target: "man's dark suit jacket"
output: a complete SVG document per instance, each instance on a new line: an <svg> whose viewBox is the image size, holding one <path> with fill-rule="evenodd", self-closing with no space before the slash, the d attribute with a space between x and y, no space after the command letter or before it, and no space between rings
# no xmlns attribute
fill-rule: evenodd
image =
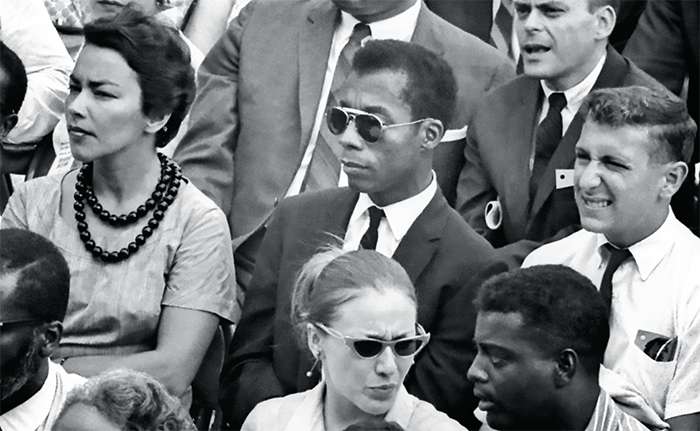
<svg viewBox="0 0 700 431"><path fill-rule="evenodd" d="M300 350L290 322L290 300L298 269L314 254L333 240L332 234L343 239L351 215L359 195L347 188L337 188L296 196L283 201L276 211L265 235L241 319L236 331L222 374L221 405L226 419L235 428L260 400L310 389L317 383L319 375L306 376L313 363L307 349ZM471 305L479 279L476 275L496 262L495 252L487 241L473 231L447 203L439 190L429 204L416 220L400 243L393 257L404 267L416 287L418 306L418 321L432 336L429 344L419 355L405 382L410 392L464 423L474 427L472 412L477 403L465 374L473 358L472 344L476 314Z"/></svg>
<svg viewBox="0 0 700 431"><path fill-rule="evenodd" d="M241 13L205 58L198 72L198 93L190 113L189 129L174 154L186 176L221 208L227 216L232 235L234 249L268 220L276 203L284 197L296 172L309 141L320 98L334 31L340 12L330 0L254 0ZM486 91L512 78L514 71L510 61L487 44L449 24L422 5L412 41L440 55L453 67L459 87L456 114L448 128L457 129L467 124L477 102ZM440 144L436 150L434 167L440 184L447 196L455 196L457 179L463 163L464 139L452 144Z"/></svg>
<svg viewBox="0 0 700 431"><path fill-rule="evenodd" d="M580 221L572 187L557 189L555 185L555 169L573 169L575 160L574 150L585 119L578 113L562 138L539 182L532 206L529 212L529 162L543 94L539 80L526 76L521 76L491 93L484 101L477 112L468 131L465 153L466 162L458 185L457 209L472 227L487 238L496 248L509 246L499 251L513 266L519 266L527 255L545 240L563 237L577 229ZM593 89L638 85L663 88L660 84L608 46L606 61ZM484 215L486 204L498 197L502 205L503 219L501 228L493 231L487 227Z"/></svg>
<svg viewBox="0 0 700 431"><path fill-rule="evenodd" d="M624 52L632 61L676 94L681 94L686 76L688 77L687 106L691 116L697 123L700 117L700 0L651 0L639 21L638 27L633 34ZM693 188L694 174L694 164L700 160L700 149L698 145L700 139L696 139L696 144L688 178L681 189L674 197L672 204L675 215L698 236L700 222L697 207L693 208L693 200L698 198L698 190Z"/></svg>

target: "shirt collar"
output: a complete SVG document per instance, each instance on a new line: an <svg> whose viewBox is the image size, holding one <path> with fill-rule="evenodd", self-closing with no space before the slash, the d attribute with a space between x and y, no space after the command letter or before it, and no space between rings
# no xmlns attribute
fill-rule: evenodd
<svg viewBox="0 0 700 431"><path fill-rule="evenodd" d="M368 24L371 30L371 38L380 40L387 39L393 39L408 42L410 42L416 26L421 7L421 1L416 0L413 5L403 12L395 16L379 21L373 22ZM349 38L355 25L361 22L345 11L341 11L341 23L337 30L338 34L342 39L347 33L347 38Z"/></svg>
<svg viewBox="0 0 700 431"><path fill-rule="evenodd" d="M366 193L360 193L357 203L351 217L348 225L352 225L356 221L366 212L369 207L376 206L383 210L390 228L396 240L400 242L410 228L418 217L428 205L437 191L436 175L433 170L431 181L427 188L421 192L407 199L383 207L376 205Z"/></svg>
<svg viewBox="0 0 700 431"><path fill-rule="evenodd" d="M643 281L645 281L662 260L671 250L678 236L678 230L676 229L677 219L670 208L665 221L657 230L646 238L628 247L638 268L639 273ZM608 241L603 234L597 234L598 252L602 264L604 254L610 254L607 251L603 252L604 246Z"/></svg>
<svg viewBox="0 0 700 431"><path fill-rule="evenodd" d="M607 52L605 52L597 64L587 77L578 84L564 91L563 92L566 98L567 102L565 109L573 115L576 114L584 99L591 91L601 72L607 56ZM544 80L540 80L541 86L545 96L548 99L551 94L555 92L548 86Z"/></svg>

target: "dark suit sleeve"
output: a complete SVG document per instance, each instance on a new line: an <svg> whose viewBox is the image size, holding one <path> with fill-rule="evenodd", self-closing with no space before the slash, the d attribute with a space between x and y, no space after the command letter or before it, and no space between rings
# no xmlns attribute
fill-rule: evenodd
<svg viewBox="0 0 700 431"><path fill-rule="evenodd" d="M255 1L244 8L225 33L206 56L197 73L197 95L191 108L187 132L176 149L174 157L188 178L220 207L228 217L231 207L234 183L234 161L239 126L238 121L238 112L237 91L239 76L239 51L244 30L254 9Z"/></svg>
<svg viewBox="0 0 700 431"><path fill-rule="evenodd" d="M497 192L492 186L486 169L483 165L480 153L480 143L477 130L470 126L467 132L466 146L464 151L465 163L460 175L457 191L456 209L469 225L478 233L493 243L494 239L494 232L488 228L485 221L484 212L487 202L497 199Z"/></svg>
<svg viewBox="0 0 700 431"><path fill-rule="evenodd" d="M639 20L637 27L628 42L624 51L624 55L632 60L636 65L663 84L677 95L681 91L688 68L686 60L682 18L679 1L659 0L647 1L646 8ZM690 36L697 38L697 34Z"/></svg>
<svg viewBox="0 0 700 431"><path fill-rule="evenodd" d="M263 241L246 299L246 303L240 321L235 330L229 353L222 369L220 391L220 403L225 421L231 429L239 429L248 414L258 402L271 398L285 395L282 385L275 372L273 365L273 355L274 323L277 298L279 263L281 262L284 202L278 209L269 225Z"/></svg>

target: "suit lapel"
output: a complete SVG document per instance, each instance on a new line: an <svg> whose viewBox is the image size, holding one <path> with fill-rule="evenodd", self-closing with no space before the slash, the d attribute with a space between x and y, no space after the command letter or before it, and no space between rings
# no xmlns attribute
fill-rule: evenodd
<svg viewBox="0 0 700 431"><path fill-rule="evenodd" d="M427 264L432 258L439 243L445 225L447 221L448 206L439 188L435 195L423 212L418 217L399 244L392 258L401 264L408 274L411 280L415 283Z"/></svg>
<svg viewBox="0 0 700 431"><path fill-rule="evenodd" d="M319 218L319 225L324 225L320 230L338 237L342 240L344 238L350 218L360 195L348 188L335 188L333 193L328 196L328 199L324 199L324 207L323 212L317 212L324 215Z"/></svg>
<svg viewBox="0 0 700 431"><path fill-rule="evenodd" d="M555 187L555 169L572 168L575 160L575 146L579 139L581 130L585 120L580 113L577 113L551 158L549 163L539 182L532 208L532 215L537 214ZM600 74L592 89L620 87L624 84L624 80L628 72L628 66L622 57L608 44L607 51L607 57Z"/></svg>
<svg viewBox="0 0 700 431"><path fill-rule="evenodd" d="M530 170L530 159L532 151L534 133L539 104L539 99L541 91L539 81L535 79L521 78L523 82L522 86L518 86L519 92L516 96L516 103L503 118L506 120L511 118L518 122L507 129L504 135L505 140L497 145L504 151L500 155L504 160L508 160L500 174L504 185L502 189L505 195L501 201L507 205L506 212L513 222L513 226L524 226L527 219ZM513 232L519 237L525 232Z"/></svg>
<svg viewBox="0 0 700 431"><path fill-rule="evenodd" d="M436 32L443 23L435 23L438 18L421 0L421 7L415 29L410 42L423 46L440 56L444 55L444 46Z"/></svg>
<svg viewBox="0 0 700 431"><path fill-rule="evenodd" d="M309 8L309 12L306 20L302 26L299 38L298 54L299 68L299 104L301 131L301 138L300 142L303 152L309 141L320 99L336 23L339 16L339 10L329 1L322 1L313 3Z"/></svg>

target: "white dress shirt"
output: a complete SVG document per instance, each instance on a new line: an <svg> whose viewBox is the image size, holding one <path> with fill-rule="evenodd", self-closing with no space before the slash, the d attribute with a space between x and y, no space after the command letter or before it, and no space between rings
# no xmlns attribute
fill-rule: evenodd
<svg viewBox="0 0 700 431"><path fill-rule="evenodd" d="M286 196L291 196L299 193L304 179L312 158L321 124L323 120L336 66L342 50L350 39L354 28L360 21L345 12L341 12L341 21L335 30L322 89L322 93L310 139L299 167L291 184ZM379 21L373 22L368 24L371 30L371 39L379 40L392 39L406 42L410 42L417 22L422 2L416 0L414 5L398 15ZM347 185L347 177L341 168L339 180L339 185L343 186Z"/></svg>
<svg viewBox="0 0 700 431"><path fill-rule="evenodd" d="M349 251L358 249L362 238L369 226L369 215L368 208L376 206L384 211L385 215L380 222L378 229L378 237L376 251L388 257L392 257L402 239L415 221L428 205L437 191L437 185L435 173L433 171L433 177L428 187L418 194L402 201L383 207L376 205L367 194L361 193L350 218L346 232L343 249Z"/></svg>
<svg viewBox="0 0 700 431"><path fill-rule="evenodd" d="M613 291L610 327L611 333L603 365L622 376L643 394L648 404L664 419L700 412L700 312L700 240L681 224L669 209L669 216L656 232L628 248L634 258L626 260L615 272L612 279ZM598 289L610 255L604 246L607 242L604 235L581 230L559 241L545 245L531 253L524 261L523 267L544 264L564 264L589 277ZM638 337L649 337L648 332L671 338L678 337L678 344L675 359L669 362L659 362L650 358L635 343Z"/></svg>

